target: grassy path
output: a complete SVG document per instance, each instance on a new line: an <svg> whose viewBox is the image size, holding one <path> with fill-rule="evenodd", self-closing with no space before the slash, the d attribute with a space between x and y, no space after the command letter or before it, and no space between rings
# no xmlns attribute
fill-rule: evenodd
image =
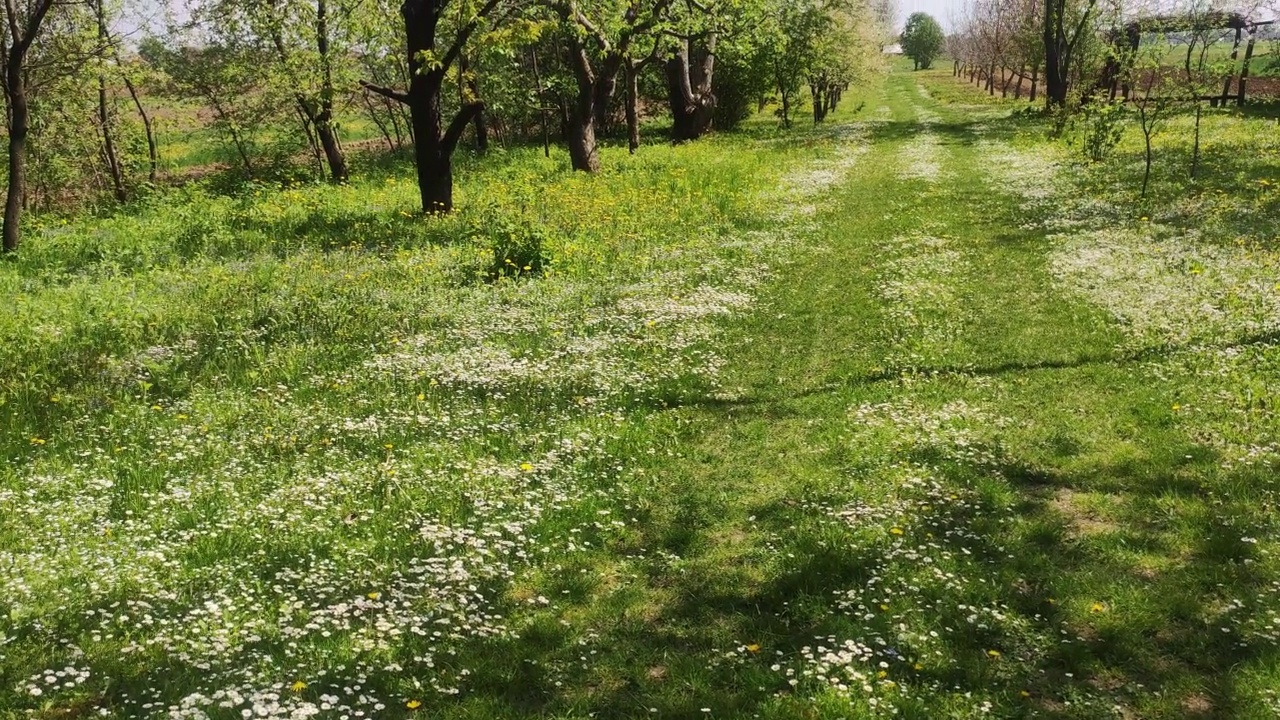
<svg viewBox="0 0 1280 720"><path fill-rule="evenodd" d="M1120 332L1099 310L1063 293L1047 268L1051 242L1036 228L1018 229L1033 205L1015 180L992 169L992 148L1010 138L971 107L946 107L931 100L909 73L890 77L866 130L867 151L818 215L818 242L775 279L761 310L735 327L728 378L739 390L731 400L673 411L669 419L686 429L674 461L653 462L638 547L658 552L661 562L600 561L585 571L616 579L616 587L580 607L585 622L602 630L598 676L583 692L581 710L622 718L649 709L659 717L871 717L897 710L912 718L969 717L992 711L1004 717L1269 717L1277 658L1269 645L1245 642L1226 614L1232 601L1266 592L1267 580L1230 524L1243 499L1217 486L1232 483L1174 421L1178 397L1143 356L1126 352Z"/></svg>
<svg viewBox="0 0 1280 720"><path fill-rule="evenodd" d="M769 117L695 144L606 150L607 171L590 178L528 147L460 172L461 213L421 219L409 167L395 166L348 185L256 189L250 198L203 192L129 213L45 226L0 275L16 302L0 329L11 376L0 384L0 592L0 718L774 718L1264 718L1280 716L1280 369L1280 278L1268 157L1280 157L1271 125L1219 111L1206 116L1205 181L1233 190L1185 195L1165 162L1148 205L1123 192L1135 154L1095 166L1072 165L1036 118L1014 115L938 72L897 72L847 102L826 126L781 131Z"/></svg>

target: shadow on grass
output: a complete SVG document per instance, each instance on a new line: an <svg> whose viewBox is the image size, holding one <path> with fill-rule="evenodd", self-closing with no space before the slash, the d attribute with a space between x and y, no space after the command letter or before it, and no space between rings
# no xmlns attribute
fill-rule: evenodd
<svg viewBox="0 0 1280 720"><path fill-rule="evenodd" d="M925 466L948 486L972 488L983 502L931 506L912 521L965 562L972 582L964 591L921 590L921 606L949 629L937 642L952 663L902 674L902 684L997 698L1003 717L1095 718L1119 710L1126 717L1210 718L1249 717L1258 710L1238 687L1239 668L1280 662L1275 645L1243 639L1239 619L1224 611L1236 599L1248 603L1273 583L1245 536L1276 525L1261 497L1277 480L1256 470L1224 470L1217 452L1157 424L1135 428L1123 440L1140 448L1134 456L1088 451L1086 444L1026 417L1021 437L990 446L996 464L962 461L921 447L887 459ZM918 380L963 376L1042 375L1147 363L1186 350L1164 346L963 366L893 368L837 379L799 394L774 386L759 386L745 399L670 398L730 441L725 452L651 467L668 478L622 551L643 568L614 599L600 587L566 604L566 615L586 620L599 635L584 652L573 629L542 628L535 641L504 646L509 670L486 675L473 700L463 700L458 708L484 708L494 716L585 715L606 718L699 717L786 717L819 716L813 705L787 705L791 687L769 664L791 661L817 638L883 640L903 655L920 649L918 637L883 621L838 609L837 598L882 576L886 545L839 521L822 522L795 489L747 508L756 532L735 535L725 494L742 490L730 478L762 465L762 474L789 470L770 461L769 447L736 448L752 424L800 421L799 399L900 381L906 372ZM922 130L915 123L877 123L870 129L874 142L910 139ZM978 135L971 123L940 123L931 131L970 144ZM571 690L527 667L580 668ZM999 609L1007 621L976 628L966 616L976 607ZM1025 392L1028 406L1055 407L1048 384ZM1276 332L1227 339L1221 347L1275 343ZM991 196L993 227L1012 222L1013 208ZM858 499L857 476L849 478L849 496L829 499L832 506ZM908 707L903 717L938 718L928 707ZM834 460L823 469L845 476L850 470ZM759 655L735 651L735 645L760 644ZM1117 409L1105 400L1091 410L1102 415ZM675 566L656 557L680 556Z"/></svg>
<svg viewBox="0 0 1280 720"><path fill-rule="evenodd" d="M1185 481L1173 460L1152 467L1087 465L1067 470L1007 456L997 468L946 461L933 466L947 482L966 487L982 477L1001 477L1012 496L1013 525L1002 521L992 502L933 507L911 522L932 531L941 544L965 555L977 583L957 595L937 588L922 590L921 605L937 615L937 626L955 629L936 641L953 664L898 674L904 684L935 685L1008 700L1012 716L1090 718L1099 706L1071 707L1071 698L1104 698L1131 711L1153 691L1170 696L1156 717L1239 717L1244 710L1234 691L1233 667L1279 659L1271 646L1243 643L1236 631L1223 632L1214 620L1227 599L1251 597L1268 584L1229 520L1258 514L1242 499L1208 513L1187 512L1176 535L1147 513L1152 502L1204 500L1200 488ZM767 713L791 692L785 677L767 666L796 659L800 649L830 637L870 643L878 636L903 657L925 657L917 636L879 618L869 620L834 608L834 598L884 576L884 544L861 542L845 528L815 526L811 509L785 498L750 508L764 535L792 539L765 551L778 557L760 560L761 548L740 548L757 562L770 563L776 571L761 579L752 568L706 555L696 536L719 531L713 500L691 483L679 483L669 515L649 517L638 545L679 555L688 563L686 572L650 572L637 581L649 591L641 604L617 603L615 611L592 615L597 636L584 651L574 631L545 624L503 652L511 655L505 671L483 677L472 693L496 701L488 710L507 717L536 713L586 712L601 718L639 718L655 707L665 717L700 717L702 707L723 718ZM1062 492L1099 481L1124 489L1124 503L1114 517L1086 525L1064 508ZM589 657L580 669L586 680L569 695L542 667L569 668ZM977 607L997 608L1013 621L984 628L965 618ZM590 591L567 606L569 616L602 599ZM749 642L761 645L759 655L733 650ZM1171 561L1155 568L1141 560L1155 555ZM987 654L1000 647L1005 656L994 662ZM908 712L907 717L930 717L927 710ZM1081 613L1096 602L1105 609Z"/></svg>

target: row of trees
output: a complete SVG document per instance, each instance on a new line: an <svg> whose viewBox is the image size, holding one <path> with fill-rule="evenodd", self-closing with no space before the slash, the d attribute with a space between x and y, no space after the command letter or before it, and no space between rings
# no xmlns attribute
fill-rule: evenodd
<svg viewBox="0 0 1280 720"><path fill-rule="evenodd" d="M1208 0L1181 0L1151 5L1102 4L1097 0L972 0L955 21L956 31L947 39L955 74L984 84L987 91L1020 97L1028 80L1030 100L1035 101L1042 83L1047 110L1057 111L1061 128L1071 124L1087 157L1100 162L1119 143L1125 124L1135 123L1143 134L1146 164L1140 192L1147 193L1153 159L1152 137L1167 126L1166 121L1177 113L1191 114L1189 176L1194 179L1200 168L1201 120L1205 102L1224 103L1231 97L1243 99L1244 77L1259 26L1253 18L1261 13L1258 5L1223 12ZM1249 38L1243 62L1240 57L1242 39ZM1230 47L1230 54L1213 49Z"/></svg>
<svg viewBox="0 0 1280 720"><path fill-rule="evenodd" d="M981 84L991 95L997 91L1007 97L1011 86L1016 97L1021 97L1027 84L1031 101L1035 101L1047 79L1046 54L1051 46L1057 59L1053 92L1048 94L1050 103L1062 103L1073 72L1078 85L1084 63L1071 62L1081 51L1080 43L1088 36L1083 30L1094 10L1094 0L975 0L965 6L955 21L955 31L948 39L948 52L953 60L953 71ZM1050 12L1051 22L1045 22L1047 8Z"/></svg>
<svg viewBox="0 0 1280 720"><path fill-rule="evenodd" d="M224 160L250 178L295 167L300 156L333 181L344 182L352 171L342 139L353 124L376 129L384 143L395 149L413 147L424 212L452 210L452 157L468 136L482 152L491 143L555 136L565 142L573 169L591 173L599 170L599 138L623 130L633 152L640 146L640 118L663 110L671 119L673 141L694 141L714 127L730 128L776 98L782 123L790 125L802 91L812 97L814 121L822 121L848 86L877 65L881 48L892 39L893 0L697 0L196 0L163 34L133 40L116 33L124 8L110 0L4 0L3 44L9 173L4 229L4 249L17 248L23 208L64 201L73 188L88 188L94 196L126 201L158 176L163 163L156 125L176 108L191 109L216 132Z"/></svg>
<svg viewBox="0 0 1280 720"><path fill-rule="evenodd" d="M1256 1L1228 12L1209 0L1177 0L1173 2L1124 3L1119 0L971 0L952 20L953 32L947 39L947 51L953 60L953 72L983 85L988 92L1021 97L1025 91L1033 102L1042 94L1048 108L1082 105L1100 91L1110 94L1116 85L1147 85L1157 77L1153 65L1180 69L1182 83L1199 86L1207 75L1217 75L1216 82L1236 71L1241 34L1250 18L1266 13ZM1209 53L1209 48L1233 35L1236 41L1228 62L1225 53ZM1135 72L1146 80L1129 82Z"/></svg>

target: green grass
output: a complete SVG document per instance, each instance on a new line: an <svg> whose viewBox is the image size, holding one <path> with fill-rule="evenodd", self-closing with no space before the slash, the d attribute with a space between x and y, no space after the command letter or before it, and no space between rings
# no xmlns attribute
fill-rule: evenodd
<svg viewBox="0 0 1280 720"><path fill-rule="evenodd" d="M1186 182L1184 117L1162 135L1154 191L1140 199L1133 128L1106 163L1088 164L1047 136L1048 124L953 80L948 70L894 73L849 99L828 126L785 134L760 117L743 132L688 145L605 152L605 172L591 179L524 149L462 164L458 215L433 221L416 217L409 168L368 169L348 187L251 188L232 198L190 187L117 217L46 222L0 276L13 308L2 322L4 427L0 512L0 716L241 717L241 711L379 717L916 717L1270 717L1280 710L1280 569L1277 565L1276 265L1275 138L1268 121L1228 111L1210 113L1202 177ZM543 273L495 273L495 246L550 262Z"/></svg>

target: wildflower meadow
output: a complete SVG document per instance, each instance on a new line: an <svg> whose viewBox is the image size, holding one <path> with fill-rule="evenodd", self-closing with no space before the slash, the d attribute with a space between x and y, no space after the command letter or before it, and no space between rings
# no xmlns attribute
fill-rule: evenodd
<svg viewBox="0 0 1280 720"><path fill-rule="evenodd" d="M0 714L0 718L979 718L1264 718L1280 716L1280 189L1280 139L1269 116L1221 107L1205 112L1204 177L1190 188L1163 165L1141 198L1142 138L1130 128L1110 163L1092 163L1053 133L1052 120L983 94L941 70L911 71L907 62L856 87L824 124L784 132L767 113L692 144L602 148L599 174L571 173L564 158L524 145L457 162L454 214L422 215L410 162L373 160L347 183L250 182L232 193L198 181L109 213L42 214L30 221L22 251L0 265L0 366ZM1185 135L1167 134L1161 151L1181 158Z"/></svg>

